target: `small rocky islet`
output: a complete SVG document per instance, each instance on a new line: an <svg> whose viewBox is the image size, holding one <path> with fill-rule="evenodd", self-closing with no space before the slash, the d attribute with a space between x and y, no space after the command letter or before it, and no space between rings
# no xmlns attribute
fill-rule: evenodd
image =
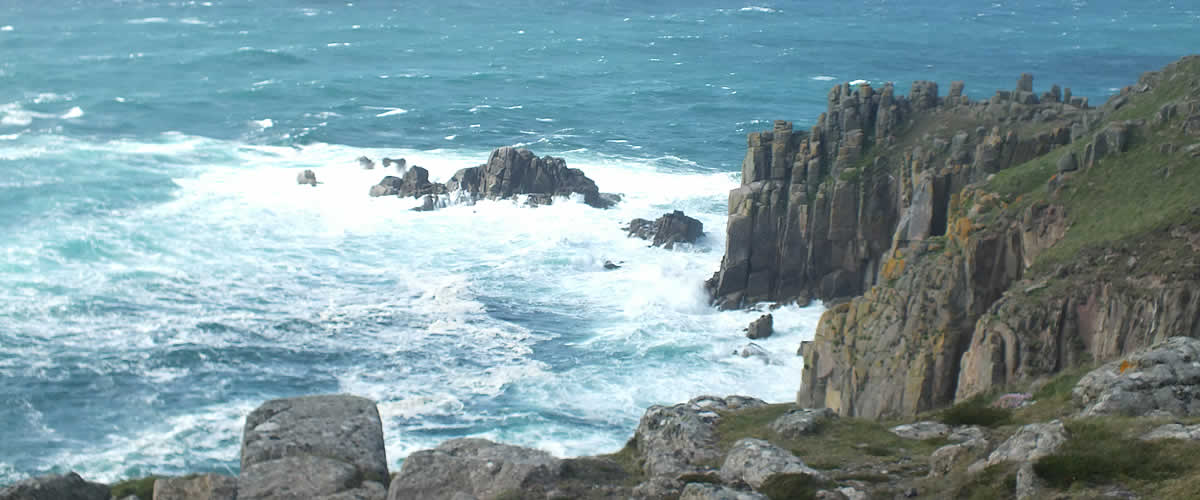
<svg viewBox="0 0 1200 500"><path fill-rule="evenodd" d="M915 82L908 96L897 95L894 86L838 85L829 93L829 108L810 131L795 131L788 121L749 136L741 186L730 193L725 259L707 286L716 307L743 308L753 304L823 301L829 306L812 341L799 346L805 363L795 404L768 404L751 397L707 397L647 410L626 447L610 455L561 459L538 450L467 438L406 456L399 471L388 470L379 415L372 401L350 395L311 396L269 401L246 417L239 476L202 475L99 485L72 473L34 478L0 489L0 499L302 499L680 498L684 499L1045 498L1196 498L1200 480L1200 231L1200 57L1190 56L1142 77L1098 107L1058 86L1036 94L1031 74L985 101L971 101L957 81L943 97L934 82ZM473 200L526 194L537 203L575 192L596 208L611 203L581 172L524 150L500 148L481 166L462 170L444 187L413 167L372 189L372 194L429 197L459 192ZM703 230L673 212L654 222L631 223L629 232L665 246ZM746 329L751 337L771 331L768 315ZM316 186L315 175L300 174L298 184Z"/></svg>

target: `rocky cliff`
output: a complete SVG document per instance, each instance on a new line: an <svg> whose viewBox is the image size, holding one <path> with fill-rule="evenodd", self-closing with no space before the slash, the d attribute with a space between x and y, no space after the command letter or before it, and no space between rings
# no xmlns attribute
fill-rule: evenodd
<svg viewBox="0 0 1200 500"><path fill-rule="evenodd" d="M837 86L829 93L829 107L810 132L794 132L788 122L777 122L773 131L750 134L741 187L730 193L727 249L721 268L707 284L716 305L735 308L761 301L830 301L813 340L800 348L806 364L798 404L808 407L829 407L843 414L870 417L912 415L1021 381L1127 353L1172 335L1200 336L1200 262L1197 258L1200 229L1200 57L1189 57L1142 78L1098 108L1056 86L1037 96L1031 75L1021 75L1013 91L1000 91L986 101L969 101L957 81L943 98L933 82L915 82L907 97L896 96L893 87Z"/></svg>

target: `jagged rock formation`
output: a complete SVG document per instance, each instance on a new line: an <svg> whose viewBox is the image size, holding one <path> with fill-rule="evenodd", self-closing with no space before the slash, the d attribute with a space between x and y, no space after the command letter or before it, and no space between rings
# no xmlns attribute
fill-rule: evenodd
<svg viewBox="0 0 1200 500"><path fill-rule="evenodd" d="M509 492L526 491L553 483L562 475L563 461L543 451L496 443L481 439L455 439L443 443L433 450L418 451L406 458L401 471L392 482L388 494L388 500L420 499L439 500L457 500L461 498L494 498Z"/></svg>
<svg viewBox="0 0 1200 500"><path fill-rule="evenodd" d="M770 313L761 316L757 319L751 322L745 331L747 338L754 340L762 339L770 337L773 333L773 317Z"/></svg>
<svg viewBox="0 0 1200 500"><path fill-rule="evenodd" d="M1199 204L1190 209L1178 183L1197 182L1180 153L1170 147L1162 154L1161 141L1187 132L1186 120L1142 117L1141 113L1170 116L1175 108L1200 115L1200 58L1192 57L1146 76L1098 109L1086 109L1050 98L1031 100L1027 90L998 94L984 105L956 96L934 101L934 87L917 83L892 123L876 106L874 143L866 153L858 152L857 133L842 133L840 151L862 159L862 170L840 166L835 157L818 190L795 188L799 162L792 166L788 198L762 198L756 193L782 187L783 179L753 180L732 193L729 242L722 269L710 283L717 303L731 307L757 301L862 295L828 309L812 342L802 345L805 367L798 405L827 406L842 414L868 417L908 415L941 407L1003 385L1131 352L1175 334L1200 337L1200 261ZM832 92L829 115L795 148L798 156L831 137L829 116L862 116L861 111L848 111L844 88ZM1129 197L1143 194L1147 188L1159 190L1175 204L1129 206ZM1139 213L1145 222L1133 221L1116 231L1101 216L1105 210ZM746 169L750 179L758 179L763 165L754 143L763 141L752 136ZM1116 199L1103 198L1132 180L1149 186ZM1137 163L1148 154L1166 155L1150 164ZM1074 256L1056 248L1064 244L1080 249ZM873 91L850 93L859 104ZM773 138L772 151L792 151ZM897 131L882 140L879 130ZM782 125L771 136L788 135ZM817 154L820 166L832 160Z"/></svg>
<svg viewBox="0 0 1200 500"><path fill-rule="evenodd" d="M703 224L698 220L687 216L681 211L677 210L671 213L665 214L652 222L645 219L638 218L631 220L626 230L629 236L653 241L651 245L673 250L675 243L693 243L703 235Z"/></svg>
<svg viewBox="0 0 1200 500"><path fill-rule="evenodd" d="M549 204L554 196L567 196L573 194L582 194L586 204L599 208L606 208L612 204L612 198L602 196L596 184L579 169L568 168L562 158L548 156L538 157L528 150L509 147L502 147L493 151L484 165L458 170L447 184L449 191L459 191L471 201L482 199L505 199L522 194L530 194L530 202L534 204Z"/></svg>
<svg viewBox="0 0 1200 500"><path fill-rule="evenodd" d="M65 499L82 500L109 500L109 488L102 484L87 481L74 472L65 474L42 476L31 478L0 489L0 500L61 500Z"/></svg>
<svg viewBox="0 0 1200 500"><path fill-rule="evenodd" d="M1116 414L1130 416L1161 414L1183 417L1200 415L1200 340L1186 337L1174 337L1147 350L1107 364L1089 373L1080 380L1073 393L1074 399L1083 409L1080 415L1087 416Z"/></svg>

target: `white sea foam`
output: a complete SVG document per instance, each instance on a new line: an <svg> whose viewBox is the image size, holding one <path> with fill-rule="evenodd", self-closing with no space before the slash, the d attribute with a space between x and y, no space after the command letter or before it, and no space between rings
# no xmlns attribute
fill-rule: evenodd
<svg viewBox="0 0 1200 500"><path fill-rule="evenodd" d="M775 13L778 12L777 10L772 8L761 6L747 6L739 9L740 11L745 12Z"/></svg>
<svg viewBox="0 0 1200 500"><path fill-rule="evenodd" d="M552 118L535 118L536 121L550 123L548 122L552 122L556 121Z"/></svg>
<svg viewBox="0 0 1200 500"><path fill-rule="evenodd" d="M167 18L159 17L147 17L149 18L131 19L126 21L126 23L131 24L157 24L169 22Z"/></svg>
<svg viewBox="0 0 1200 500"><path fill-rule="evenodd" d="M11 25L7 25L3 26L0 26L0 31L8 32L10 31L14 31L14 27Z"/></svg>
<svg viewBox="0 0 1200 500"><path fill-rule="evenodd" d="M377 117L383 117L399 115L405 114L409 112L409 110L401 108L374 107L373 107L368 107L371 109L384 110L384 111L375 115Z"/></svg>
<svg viewBox="0 0 1200 500"><path fill-rule="evenodd" d="M82 108L78 106L74 106L60 117L66 119L75 119L84 116L84 112Z"/></svg>
<svg viewBox="0 0 1200 500"><path fill-rule="evenodd" d="M268 118L260 120L255 120L251 122L257 127L261 129L265 129L272 128L274 125L273 119Z"/></svg>
<svg viewBox="0 0 1200 500"><path fill-rule="evenodd" d="M864 79L857 79L849 82L849 85L853 85L855 86L864 84L869 83L869 81Z"/></svg>
<svg viewBox="0 0 1200 500"><path fill-rule="evenodd" d="M211 24L201 19L195 18L184 18L179 20L180 24L197 25L209 25Z"/></svg>

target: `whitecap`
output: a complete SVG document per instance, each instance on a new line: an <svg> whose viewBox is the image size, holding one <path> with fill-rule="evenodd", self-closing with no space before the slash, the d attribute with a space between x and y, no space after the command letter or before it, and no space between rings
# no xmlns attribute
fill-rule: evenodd
<svg viewBox="0 0 1200 500"><path fill-rule="evenodd" d="M252 85L255 87L263 86L271 84L276 83L274 80L268 79L269 80L265 80L253 83Z"/></svg>
<svg viewBox="0 0 1200 500"><path fill-rule="evenodd" d="M132 19L125 21L129 24L155 24L164 23L168 22L168 19L161 17L150 17L146 18L136 19Z"/></svg>
<svg viewBox="0 0 1200 500"><path fill-rule="evenodd" d="M456 139L457 135L449 135L444 137L445 140L452 140Z"/></svg>
<svg viewBox="0 0 1200 500"><path fill-rule="evenodd" d="M60 117L66 119L73 119L82 117L85 114L81 107L75 106Z"/></svg>
<svg viewBox="0 0 1200 500"><path fill-rule="evenodd" d="M14 140L18 138L23 134L20 133L16 133L12 134L8 134L0 135L0 140Z"/></svg>
<svg viewBox="0 0 1200 500"><path fill-rule="evenodd" d="M862 79L857 79L852 81L851 82L850 80L849 85L853 85L855 86L864 84L869 83L868 80Z"/></svg>
<svg viewBox="0 0 1200 500"><path fill-rule="evenodd" d="M536 121L543 122L554 122L555 120L551 118L536 118L535 117Z"/></svg>
<svg viewBox="0 0 1200 500"><path fill-rule="evenodd" d="M183 18L178 21L183 24L194 25L209 25L210 23L197 18Z"/></svg>
<svg viewBox="0 0 1200 500"><path fill-rule="evenodd" d="M274 125L273 119L268 118L260 120L253 120L251 123L262 129L272 128Z"/></svg>
<svg viewBox="0 0 1200 500"><path fill-rule="evenodd" d="M339 47L337 46L347 47L351 45L350 43L346 42L333 42L325 44L328 47Z"/></svg>
<svg viewBox="0 0 1200 500"><path fill-rule="evenodd" d="M774 13L778 12L777 10L772 8L761 6L747 6L740 9L738 9L742 12L753 12L770 13Z"/></svg>
<svg viewBox="0 0 1200 500"><path fill-rule="evenodd" d="M39 104L50 102L56 102L65 100L69 101L72 98L49 92L45 93L39 93L33 100L34 103Z"/></svg>
<svg viewBox="0 0 1200 500"><path fill-rule="evenodd" d="M11 25L7 25L0 27L0 31L14 31L14 27Z"/></svg>
<svg viewBox="0 0 1200 500"><path fill-rule="evenodd" d="M374 115L377 117L382 117L398 115L405 114L409 112L407 109L399 108L391 108L381 113Z"/></svg>
<svg viewBox="0 0 1200 500"><path fill-rule="evenodd" d="M515 105L513 106L509 106L503 108L509 110L523 109L523 106L521 105Z"/></svg>
<svg viewBox="0 0 1200 500"><path fill-rule="evenodd" d="M610 139L605 141L605 142L612 143L626 143L630 142L628 140L620 139Z"/></svg>
<svg viewBox="0 0 1200 500"><path fill-rule="evenodd" d="M114 98L114 101L120 103L124 103L126 102L126 98L119 96Z"/></svg>
<svg viewBox="0 0 1200 500"><path fill-rule="evenodd" d="M481 105L474 106L471 108L467 110L472 113L477 113L479 110L491 108L491 106L489 105L483 104Z"/></svg>
<svg viewBox="0 0 1200 500"><path fill-rule="evenodd" d="M470 123L469 128L480 128L481 125L479 124L471 124Z"/></svg>
<svg viewBox="0 0 1200 500"><path fill-rule="evenodd" d="M823 81L831 81L836 79L835 77L826 75L821 75L817 76L811 77L812 80Z"/></svg>

